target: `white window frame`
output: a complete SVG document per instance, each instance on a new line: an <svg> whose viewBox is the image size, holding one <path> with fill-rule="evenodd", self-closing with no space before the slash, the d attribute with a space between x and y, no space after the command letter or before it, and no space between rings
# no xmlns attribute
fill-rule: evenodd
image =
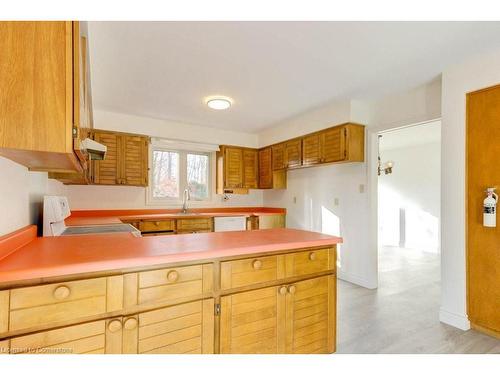
<svg viewBox="0 0 500 375"><path fill-rule="evenodd" d="M200 200L190 200L189 205L194 206L212 201L213 185L214 181L213 180L213 152L198 151L194 150L177 149L169 147L155 146L151 145L149 153L149 179L150 183L147 188L146 201L146 205L175 205L182 204L182 196L183 192L187 187L187 154L206 155L208 158L208 174L207 178L208 184L207 198ZM179 197L173 197L157 198L153 197L153 151L174 152L179 154Z"/></svg>

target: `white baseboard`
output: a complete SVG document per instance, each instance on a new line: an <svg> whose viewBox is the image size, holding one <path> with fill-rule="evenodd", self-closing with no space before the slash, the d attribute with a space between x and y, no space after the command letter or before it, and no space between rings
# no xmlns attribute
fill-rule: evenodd
<svg viewBox="0 0 500 375"><path fill-rule="evenodd" d="M465 331L470 329L470 323L467 317L467 316L460 314L455 313L445 310L441 307L439 314L439 318L441 322L455 327Z"/></svg>
<svg viewBox="0 0 500 375"><path fill-rule="evenodd" d="M378 287L377 283L356 275L338 270L337 274L339 279L370 289L375 289Z"/></svg>

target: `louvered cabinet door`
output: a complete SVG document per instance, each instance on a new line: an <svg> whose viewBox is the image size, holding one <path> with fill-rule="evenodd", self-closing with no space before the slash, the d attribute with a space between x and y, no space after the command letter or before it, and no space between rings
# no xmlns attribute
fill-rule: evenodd
<svg viewBox="0 0 500 375"><path fill-rule="evenodd" d="M288 141L285 145L285 167L290 168L298 167L302 165L302 139L295 139L297 140Z"/></svg>
<svg viewBox="0 0 500 375"><path fill-rule="evenodd" d="M264 148L266 149L259 150L258 154L259 168L258 167L259 175L259 188L263 189L267 189L272 188L273 184L273 175L272 166L271 151L271 147Z"/></svg>
<svg viewBox="0 0 500 375"><path fill-rule="evenodd" d="M322 161L321 156L321 149L320 134L312 134L314 135L307 136L303 138L303 147L302 151L303 155L303 165L311 165L320 163Z"/></svg>
<svg viewBox="0 0 500 375"><path fill-rule="evenodd" d="M121 180L123 185L140 186L147 186L148 168L148 141L147 137L122 135L121 164Z"/></svg>
<svg viewBox="0 0 500 375"><path fill-rule="evenodd" d="M255 189L258 188L258 155L257 150L247 149L243 149L243 187L251 189Z"/></svg>
<svg viewBox="0 0 500 375"><path fill-rule="evenodd" d="M220 340L220 352L224 354L250 354L263 353L268 354L283 353L285 312L285 294L280 294L280 287L270 287L221 297Z"/></svg>
<svg viewBox="0 0 500 375"><path fill-rule="evenodd" d="M225 181L224 188L243 188L243 153L242 149L238 148L227 147L224 152L225 152Z"/></svg>
<svg viewBox="0 0 500 375"><path fill-rule="evenodd" d="M109 341L115 341L108 338L109 331L106 320L100 320L94 322L75 325L63 328L50 330L42 332L18 337L11 339L11 352L22 354L35 354L39 353L52 354L102 354L107 352L107 345L109 348ZM120 333L120 327L116 332Z"/></svg>
<svg viewBox="0 0 500 375"><path fill-rule="evenodd" d="M323 160L321 161L326 163L330 162L341 161L346 159L346 127L337 127L328 130L321 133L321 152Z"/></svg>
<svg viewBox="0 0 500 375"><path fill-rule="evenodd" d="M94 132L94 140L107 146L106 156L104 160L93 161L92 166L94 169L94 177L93 184L112 185L121 184L120 173L121 136L112 133L100 132Z"/></svg>
<svg viewBox="0 0 500 375"><path fill-rule="evenodd" d="M283 142L282 144L274 145L272 147L272 166L273 170L277 170L284 169L286 168L285 157L285 145Z"/></svg>
<svg viewBox="0 0 500 375"><path fill-rule="evenodd" d="M336 292L336 280L334 275L329 276L324 276L291 284L288 288L286 308L286 322L287 326L286 333L286 349L287 353L305 354L308 353L331 353L335 351L335 340L336 318L335 304Z"/></svg>
<svg viewBox="0 0 500 375"><path fill-rule="evenodd" d="M138 353L155 354L209 354L213 353L214 336L214 299L206 299L159 309L139 314L138 341Z"/></svg>

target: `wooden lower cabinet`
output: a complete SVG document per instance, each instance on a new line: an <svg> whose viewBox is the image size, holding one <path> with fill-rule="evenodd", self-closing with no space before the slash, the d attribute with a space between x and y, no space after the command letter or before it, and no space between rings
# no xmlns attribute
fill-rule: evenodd
<svg viewBox="0 0 500 375"><path fill-rule="evenodd" d="M214 352L214 299L206 299L164 308L139 314L138 338L137 353L142 354L208 354Z"/></svg>
<svg viewBox="0 0 500 375"><path fill-rule="evenodd" d="M334 275L330 275L302 281L287 285L280 285L221 297L220 340L220 352L228 354L263 353L271 354L284 353L331 353L335 351L336 310L335 312L336 282Z"/></svg>
<svg viewBox="0 0 500 375"><path fill-rule="evenodd" d="M218 259L213 262L189 264L134 272L111 276L16 288L0 291L0 353L53 354L160 354L250 353L331 353L335 351L336 324L336 279L335 272L336 246L297 249L276 254L260 253L250 257L230 257Z"/></svg>
<svg viewBox="0 0 500 375"><path fill-rule="evenodd" d="M101 354L106 353L106 346L113 341L113 334L107 327L110 322L103 320L76 325L13 338L10 343L10 352L13 354Z"/></svg>
<svg viewBox="0 0 500 375"><path fill-rule="evenodd" d="M286 216L282 214L277 214L275 215L263 215L259 216L258 223L259 221L258 228L259 229L285 228L286 222L285 224L286 219Z"/></svg>

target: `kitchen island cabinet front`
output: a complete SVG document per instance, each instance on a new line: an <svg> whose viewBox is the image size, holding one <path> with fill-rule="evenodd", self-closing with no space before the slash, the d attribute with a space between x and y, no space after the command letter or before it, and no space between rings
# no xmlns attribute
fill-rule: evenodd
<svg viewBox="0 0 500 375"><path fill-rule="evenodd" d="M272 229L259 233L255 231L197 234L206 243L212 241L217 248L200 251L197 244L195 253L179 248L191 236L168 236L138 239L132 237L129 241L151 243L159 263L129 265L125 258L113 260L114 268L52 276L44 276L42 269L36 279L3 281L0 292L0 339L2 352L21 353L115 353L119 354L246 353L330 353L335 351L336 291L335 267L337 238L316 233L284 229ZM246 244L242 247L224 249L219 240L226 245L237 238ZM5 263L9 257L0 262L0 269L9 269ZM106 241L106 237L96 237L89 241ZM167 261L164 253L176 260ZM70 269L77 270L76 262ZM283 236L288 237L289 242L283 241ZM41 243L54 243L43 239ZM90 258L86 255L86 268ZM48 266L49 257L43 260Z"/></svg>

